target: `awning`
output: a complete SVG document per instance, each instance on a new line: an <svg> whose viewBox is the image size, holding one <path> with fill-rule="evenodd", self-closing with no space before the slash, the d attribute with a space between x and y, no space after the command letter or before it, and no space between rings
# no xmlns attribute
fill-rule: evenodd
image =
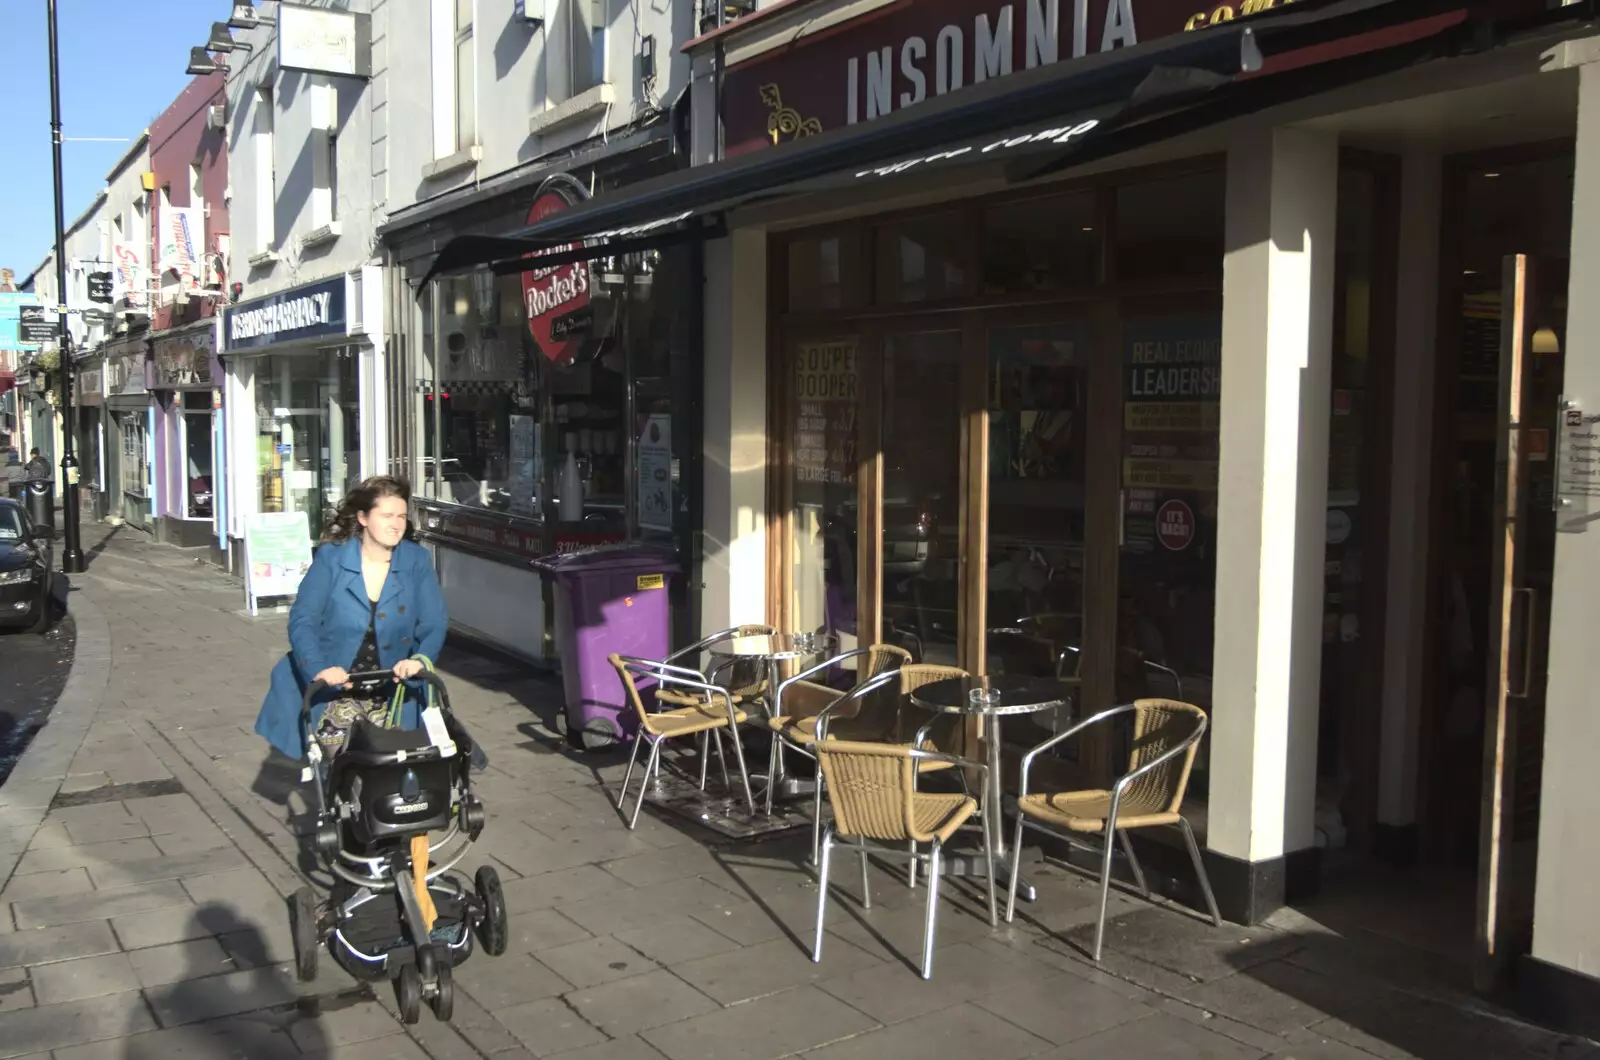
<svg viewBox="0 0 1600 1060"><path fill-rule="evenodd" d="M1162 119L1182 120L1184 132L1194 130L1199 106L1240 86L1239 76L1271 71L1274 57L1451 13L1434 33L1466 21L1463 0L1299 0L1292 7L1131 47L1027 70L920 103L885 117L649 180L553 214L526 229L505 236L463 235L444 245L425 278L490 265L509 272L610 255L720 233L723 211L769 199L863 185L902 175L1004 161L1013 181L1129 149L1154 130L1173 135ZM1369 53L1334 65L1346 80L1387 72ZM1251 83L1256 109L1283 100L1276 87L1282 74ZM1416 62L1417 43L1396 51L1399 62ZM1305 73L1294 80L1319 92L1317 77ZM1216 107L1211 121L1225 120L1226 107Z"/></svg>

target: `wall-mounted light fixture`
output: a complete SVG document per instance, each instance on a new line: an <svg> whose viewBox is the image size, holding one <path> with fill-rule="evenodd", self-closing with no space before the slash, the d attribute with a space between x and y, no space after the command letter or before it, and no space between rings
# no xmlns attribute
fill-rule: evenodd
<svg viewBox="0 0 1600 1060"><path fill-rule="evenodd" d="M238 48L242 48L248 51L253 51L253 46L246 42L235 41L228 24L224 22L214 22L211 27L210 34L206 48L208 52L227 54Z"/></svg>
<svg viewBox="0 0 1600 1060"><path fill-rule="evenodd" d="M225 61L212 57L205 47L192 47L186 74L198 76L219 72L227 72L228 68Z"/></svg>
<svg viewBox="0 0 1600 1060"><path fill-rule="evenodd" d="M275 20L261 16L257 13L251 0L235 0L227 25L235 29L252 29L262 25L273 25Z"/></svg>

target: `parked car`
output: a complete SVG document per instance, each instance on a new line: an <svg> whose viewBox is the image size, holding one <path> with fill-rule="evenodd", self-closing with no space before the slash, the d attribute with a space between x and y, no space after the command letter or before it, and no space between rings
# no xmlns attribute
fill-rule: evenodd
<svg viewBox="0 0 1600 1060"><path fill-rule="evenodd" d="M22 504L10 499L0 499L0 626L25 627L31 632L42 633L48 628L50 619L53 543L50 529L35 527Z"/></svg>

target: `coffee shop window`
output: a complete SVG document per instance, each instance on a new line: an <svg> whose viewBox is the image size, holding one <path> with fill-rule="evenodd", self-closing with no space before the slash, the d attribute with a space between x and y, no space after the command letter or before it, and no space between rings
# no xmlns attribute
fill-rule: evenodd
<svg viewBox="0 0 1600 1060"><path fill-rule="evenodd" d="M855 308L865 302L870 287L862 273L862 242L859 228L794 239L788 244L787 261L789 295L787 309L792 312Z"/></svg>
<svg viewBox="0 0 1600 1060"><path fill-rule="evenodd" d="M881 304L933 301L957 297L969 293L971 270L970 261L974 232L970 215L963 212L943 212L898 220L881 226L876 231L876 249L877 301Z"/></svg>
<svg viewBox="0 0 1600 1060"><path fill-rule="evenodd" d="M1120 284L1186 283L1203 278L1220 287L1224 250L1224 207L1226 176L1222 169L1207 169L1118 186L1116 193L1115 237L1113 254L1115 277Z"/></svg>
<svg viewBox="0 0 1600 1060"><path fill-rule="evenodd" d="M984 208L982 283L984 294L1018 294L1073 291L1088 288L1096 282L1100 246L1094 192L1086 191L1064 195L1000 202Z"/></svg>

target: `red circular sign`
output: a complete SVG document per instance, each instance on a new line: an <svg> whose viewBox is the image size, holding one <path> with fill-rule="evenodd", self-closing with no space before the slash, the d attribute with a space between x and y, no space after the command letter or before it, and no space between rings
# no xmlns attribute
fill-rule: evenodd
<svg viewBox="0 0 1600 1060"><path fill-rule="evenodd" d="M1167 500L1158 510L1156 517L1156 537L1164 547L1172 551L1182 551L1192 543L1195 533L1195 517L1189 505L1182 500Z"/></svg>
<svg viewBox="0 0 1600 1060"><path fill-rule="evenodd" d="M522 284L530 332L537 345L547 358L558 364L570 363L575 357L583 339L590 330L589 308L590 300L589 264L586 260L533 269L522 273ZM531 205L527 219L531 225L574 204L575 196L562 185L547 182ZM577 249L581 244L575 243L547 249L546 253Z"/></svg>

